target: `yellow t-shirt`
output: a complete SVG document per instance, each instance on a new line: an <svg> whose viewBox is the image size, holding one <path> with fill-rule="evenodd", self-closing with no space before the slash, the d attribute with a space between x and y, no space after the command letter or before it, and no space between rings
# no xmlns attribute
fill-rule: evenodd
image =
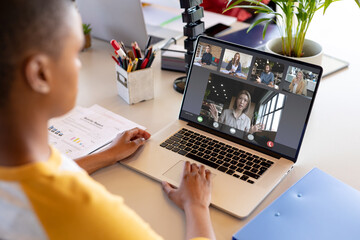
<svg viewBox="0 0 360 240"><path fill-rule="evenodd" d="M73 161L63 156L56 150L52 148L52 154L47 162L39 162L16 167L0 167L0 239L19 239L23 240L56 239L107 239L162 239L137 214L125 205L122 198L111 194L101 185L95 181Z"/></svg>

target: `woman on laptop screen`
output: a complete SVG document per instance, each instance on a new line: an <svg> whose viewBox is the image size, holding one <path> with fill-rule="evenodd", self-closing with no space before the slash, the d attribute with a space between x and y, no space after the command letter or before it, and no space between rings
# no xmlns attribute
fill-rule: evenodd
<svg viewBox="0 0 360 240"><path fill-rule="evenodd" d="M251 126L251 119L245 114L249 111L251 100L251 96L249 92L245 90L240 90L237 95L235 103L233 109L227 109L222 112L220 116L218 116L218 112L214 104L210 104L210 112L215 122L218 122L240 130L247 132L251 134L262 130L262 125L258 124Z"/></svg>

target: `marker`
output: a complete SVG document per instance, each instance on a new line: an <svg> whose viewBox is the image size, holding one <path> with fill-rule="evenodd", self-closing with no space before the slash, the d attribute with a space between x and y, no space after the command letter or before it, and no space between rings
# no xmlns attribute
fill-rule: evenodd
<svg viewBox="0 0 360 240"><path fill-rule="evenodd" d="M117 41L114 39L113 38L110 42L110 43L117 52L120 48L121 48Z"/></svg>
<svg viewBox="0 0 360 240"><path fill-rule="evenodd" d="M126 52L126 49L124 44L121 40L120 45L121 45L121 49L125 52Z"/></svg>
<svg viewBox="0 0 360 240"><path fill-rule="evenodd" d="M116 51L118 55L119 55L125 58L126 57L128 56L126 54L121 48L117 51Z"/></svg>

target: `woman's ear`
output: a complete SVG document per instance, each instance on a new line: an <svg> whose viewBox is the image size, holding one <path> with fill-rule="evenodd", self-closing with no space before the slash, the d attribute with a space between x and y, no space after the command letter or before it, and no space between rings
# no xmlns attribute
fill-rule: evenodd
<svg viewBox="0 0 360 240"><path fill-rule="evenodd" d="M40 55L35 55L29 58L25 66L25 79L29 85L35 92L43 94L47 94L50 90L50 61L49 57L45 55L39 54Z"/></svg>

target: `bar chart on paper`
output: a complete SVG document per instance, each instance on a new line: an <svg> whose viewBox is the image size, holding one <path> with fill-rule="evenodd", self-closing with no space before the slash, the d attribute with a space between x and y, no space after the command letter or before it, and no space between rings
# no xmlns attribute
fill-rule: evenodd
<svg viewBox="0 0 360 240"><path fill-rule="evenodd" d="M78 106L65 116L50 120L48 129L49 133L49 143L58 149L67 156L73 159L81 157L93 152L111 142L115 138L118 133L137 127L145 130L145 128L131 121L109 111L97 105L95 105L89 108L83 108Z"/></svg>

